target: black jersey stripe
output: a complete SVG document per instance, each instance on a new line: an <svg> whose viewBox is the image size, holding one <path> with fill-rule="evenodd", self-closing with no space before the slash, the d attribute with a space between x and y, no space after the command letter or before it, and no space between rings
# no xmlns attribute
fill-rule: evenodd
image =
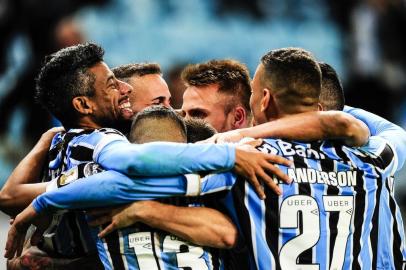
<svg viewBox="0 0 406 270"><path fill-rule="evenodd" d="M250 219L250 215L244 203L245 193L245 179L241 177L237 177L236 183L234 185L232 189L233 199L234 204L236 209L237 217L241 227L246 245L250 248L250 254L254 254L252 239L253 235L251 233L251 226L254 226L254 224L251 225Z"/></svg>
<svg viewBox="0 0 406 270"><path fill-rule="evenodd" d="M372 226L370 236L371 241L372 257L373 255L372 261L372 265L373 269L377 269L378 243L379 221L380 203L380 199L382 188L382 175L375 172L378 176L376 180L377 189L375 195L375 205L374 212L372 218Z"/></svg>
<svg viewBox="0 0 406 270"><path fill-rule="evenodd" d="M266 197L265 202L266 207L265 212L265 235L268 246L272 253L274 258L278 258L279 252L279 196L269 189L269 188L265 188L265 193ZM275 267L272 269L278 270L282 270L280 265L279 260L275 260Z"/></svg>
<svg viewBox="0 0 406 270"><path fill-rule="evenodd" d="M81 145L77 145L75 146L71 146L70 149L71 150L70 154L70 158L79 161L90 161L93 159L93 155L94 149Z"/></svg>
<svg viewBox="0 0 406 270"><path fill-rule="evenodd" d="M112 260L113 269L118 270L124 270L126 269L124 263L124 262L120 253L120 248L119 235L118 231L114 231L105 237L105 239L111 260ZM103 229L109 224L102 225Z"/></svg>
<svg viewBox="0 0 406 270"><path fill-rule="evenodd" d="M398 270L403 270L403 258L404 260L401 250L402 242L399 229L397 225L396 218L396 202L395 202L393 197L391 195L389 198L389 206L393 222L392 228L393 240L393 248L392 246L394 259L395 269ZM386 181L386 187L389 191L390 190L389 183L390 182Z"/></svg>
<svg viewBox="0 0 406 270"><path fill-rule="evenodd" d="M301 253L298 257L298 264L313 264L312 260L313 256L312 248L309 248ZM311 187L309 183L299 183L298 186L298 194L301 195L306 195L310 196L311 194ZM293 159L294 167L297 168L307 168L308 166L304 158L303 158L299 156L294 156L294 161ZM302 211L300 211L298 216L299 220L299 234L303 234L303 222Z"/></svg>

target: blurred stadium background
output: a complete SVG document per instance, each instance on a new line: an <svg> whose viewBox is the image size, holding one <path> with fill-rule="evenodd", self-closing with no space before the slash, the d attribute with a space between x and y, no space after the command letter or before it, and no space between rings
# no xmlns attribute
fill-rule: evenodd
<svg viewBox="0 0 406 270"><path fill-rule="evenodd" d="M344 85L347 104L363 108L382 116L406 128L406 27L406 0L288 0L282 1L272 0L104 0L0 0L0 187L17 163L28 151L44 130L58 122L48 117L33 101L34 78L44 56L60 48L83 41L94 41L106 49L106 61L111 67L132 62L157 62L161 65L174 97L174 105L179 107L176 94L182 91L178 78L179 72L185 64L203 61L214 58L234 58L248 65L252 76L260 56L271 49L290 46L298 46L313 52L318 59L332 65L338 72ZM406 210L406 169L397 178L397 197ZM0 244L4 244L8 220L5 215L0 214ZM6 264L0 260L0 270Z"/></svg>

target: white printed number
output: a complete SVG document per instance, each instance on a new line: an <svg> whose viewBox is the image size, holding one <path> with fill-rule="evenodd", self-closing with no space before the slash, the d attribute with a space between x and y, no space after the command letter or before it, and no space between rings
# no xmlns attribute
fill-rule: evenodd
<svg viewBox="0 0 406 270"><path fill-rule="evenodd" d="M204 251L201 247L187 243L172 235L167 235L164 239L162 248L164 253L176 253L177 263L179 268L190 268L194 270L208 270L208 267L203 257ZM141 270L155 270L159 269L154 253L154 248L152 245L151 232L139 232L135 233L129 234L129 247L134 249L139 268ZM185 247L186 252L181 251L181 246ZM159 244L159 239L156 238L154 242ZM157 236L155 233L153 237ZM155 248L159 250L159 247Z"/></svg>
<svg viewBox="0 0 406 270"><path fill-rule="evenodd" d="M306 250L316 245L320 236L320 218L319 207L316 201L313 197L305 195L296 195L286 198L282 203L280 213L280 228L285 229L299 229L299 211L302 215L302 233L287 242L280 250L280 261L281 269L286 270L293 270L297 269L306 270L317 270L320 268L318 264L297 264L297 257ZM339 212L337 228L337 236L334 244L333 255L331 261L330 270L342 269L345 255L345 250L347 241L350 231L350 227L353 211L353 196L323 196L323 205L326 212Z"/></svg>

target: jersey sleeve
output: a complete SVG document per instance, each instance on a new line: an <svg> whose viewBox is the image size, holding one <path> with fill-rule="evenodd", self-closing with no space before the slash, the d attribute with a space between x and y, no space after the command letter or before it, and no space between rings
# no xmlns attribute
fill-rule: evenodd
<svg viewBox="0 0 406 270"><path fill-rule="evenodd" d="M107 170L114 170L132 176L164 176L185 174L202 171L225 171L233 168L235 161L235 146L230 144L188 144L161 142L148 143L140 145L126 143L121 141L115 141L103 147L95 157L95 161Z"/></svg>
<svg viewBox="0 0 406 270"><path fill-rule="evenodd" d="M399 170L402 168L406 159L406 131L397 125L396 125L381 117L361 109L355 108L349 106L345 106L344 111L351 114L358 119L364 122L368 127L370 131L372 136L378 136L384 138L388 143L396 155L397 163L396 169ZM376 142L372 143L376 145Z"/></svg>
<svg viewBox="0 0 406 270"><path fill-rule="evenodd" d="M197 175L182 175L170 177L160 177L152 178L144 177L130 178L120 173L113 171L105 171L82 179L79 179L67 185L57 189L52 189L37 197L33 202L34 209L39 213L59 209L80 209L115 205L119 204L128 203L139 200L148 200L172 196L195 196L208 194L231 189L236 179L234 173L229 172L218 174L214 174L201 178Z"/></svg>
<svg viewBox="0 0 406 270"><path fill-rule="evenodd" d="M398 167L398 163L397 156L387 141L383 138L379 136L371 136L368 142L365 146L358 148L368 153L370 153L373 158L375 165L383 171L389 172L389 174L393 174Z"/></svg>
<svg viewBox="0 0 406 270"><path fill-rule="evenodd" d="M39 213L49 210L58 209L80 209L128 203L138 200L149 200L163 197L185 195L189 185L185 177L181 176L154 178L144 178L146 177L131 178L114 171L106 171L75 181L70 184L57 189L48 191L34 199L33 204L34 209ZM197 184L191 184L193 187Z"/></svg>

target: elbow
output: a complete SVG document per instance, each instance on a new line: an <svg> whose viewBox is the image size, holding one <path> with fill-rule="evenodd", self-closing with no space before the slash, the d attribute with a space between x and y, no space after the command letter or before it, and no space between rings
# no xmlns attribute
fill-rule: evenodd
<svg viewBox="0 0 406 270"><path fill-rule="evenodd" d="M234 227L234 230L228 231L224 236L223 234L222 241L222 248L229 249L234 248L237 242L238 234L238 233L236 229Z"/></svg>
<svg viewBox="0 0 406 270"><path fill-rule="evenodd" d="M14 197L10 195L10 194L3 190L1 190L0 193L0 210L8 215L13 216L15 215L15 212L13 207L12 206L12 202L14 201Z"/></svg>
<svg viewBox="0 0 406 270"><path fill-rule="evenodd" d="M364 145L368 142L369 136L369 129L364 123L350 115L345 113L341 113L336 116L338 136L344 139L345 144L349 146L359 147Z"/></svg>

